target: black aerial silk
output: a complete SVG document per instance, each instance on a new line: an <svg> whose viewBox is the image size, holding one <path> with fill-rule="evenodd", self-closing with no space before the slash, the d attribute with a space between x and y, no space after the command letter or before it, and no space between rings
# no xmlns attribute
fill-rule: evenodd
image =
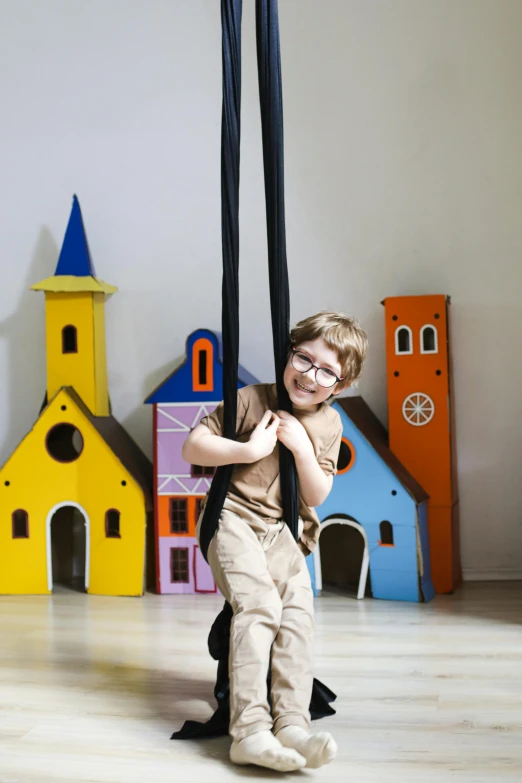
<svg viewBox="0 0 522 783"><path fill-rule="evenodd" d="M271 314L278 403L279 409L292 413L292 404L283 383L283 376L289 349L290 304L286 249L284 194L284 162L282 94L277 0L256 0L256 34L263 149ZM236 435L239 341L239 200L242 0L221 0L223 85L221 170L222 234L223 279L222 290L223 386L224 412L223 436L234 440ZM214 692L219 707L207 724L188 720L179 732L172 735L172 740L228 734L229 720L228 650L232 611L227 602L215 621L209 634L209 652L218 663L217 681ZM217 468L208 496L200 532L200 545L203 556L207 559L208 547L217 528L234 465L225 465ZM293 454L279 443L281 486L284 518L296 540L298 536L298 494L297 473ZM337 697L325 686L315 679L310 708L312 719L335 713L329 704Z"/></svg>
<svg viewBox="0 0 522 783"><path fill-rule="evenodd" d="M271 310L278 404L280 409L292 412L292 405L283 383L283 376L289 348L290 304L286 253L282 99L277 0L256 0L256 15L258 67L262 128ZM222 235L223 278L222 283L222 306L224 437L236 439L236 427L239 345L239 191L241 70L241 24L242 0L222 0L223 68L222 142L221 163ZM218 467L210 489L200 533L200 544L203 557L207 558L208 547L217 528L234 465ZM284 518L297 540L298 514L297 474L292 453L280 443L280 471Z"/></svg>
<svg viewBox="0 0 522 783"><path fill-rule="evenodd" d="M208 640L210 654L218 663L216 683L214 693L218 706L211 718L205 723L190 720L186 721L180 730L172 735L171 739L192 739L207 738L227 735L229 730L230 714L228 662L230 627L232 616L232 610L229 603L225 602L224 608L213 623ZM336 695L323 683L314 678L310 707L311 720L314 720L335 714L335 710L329 705L336 699ZM270 674L268 674L267 683L267 696L270 704Z"/></svg>

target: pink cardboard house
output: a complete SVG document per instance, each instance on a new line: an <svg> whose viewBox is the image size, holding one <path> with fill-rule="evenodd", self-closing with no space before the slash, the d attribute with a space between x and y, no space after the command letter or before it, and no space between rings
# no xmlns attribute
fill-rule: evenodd
<svg viewBox="0 0 522 783"><path fill-rule="evenodd" d="M222 399L222 357L220 336L210 330L198 329L188 337L186 359L145 401L153 406L155 504L156 580L158 594L173 594L216 593L217 589L209 567L201 554L195 535L201 500L207 494L214 472L213 468L190 465L181 457L182 447L186 437L202 418L212 412ZM239 370L239 387L259 382L240 365Z"/></svg>

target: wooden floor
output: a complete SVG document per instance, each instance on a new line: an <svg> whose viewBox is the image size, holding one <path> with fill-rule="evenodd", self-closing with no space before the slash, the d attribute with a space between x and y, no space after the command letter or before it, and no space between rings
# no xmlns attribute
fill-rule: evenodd
<svg viewBox="0 0 522 783"><path fill-rule="evenodd" d="M211 713L214 666L206 651L207 629L222 603L217 597L148 595L142 599L91 597L62 588L52 597L0 597L0 783L92 782L121 783L216 783L227 780L318 779L343 783L422 783L459 781L498 783L522 781L522 583L468 584L454 597L439 597L427 606L368 600L360 602L332 592L317 599L316 675L338 693L337 715L313 725L332 732L340 744L340 758L321 770L282 775L254 768L239 768L228 764L228 738L195 742L172 742L168 736L187 718L204 718Z"/></svg>

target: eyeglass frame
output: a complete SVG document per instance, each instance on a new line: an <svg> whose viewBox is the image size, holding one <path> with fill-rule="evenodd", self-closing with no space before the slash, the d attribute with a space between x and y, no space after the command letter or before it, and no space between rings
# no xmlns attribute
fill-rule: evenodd
<svg viewBox="0 0 522 783"><path fill-rule="evenodd" d="M315 380L321 388L331 388L336 385L336 383L342 382L345 378L345 377L340 378L333 373L333 371L328 368L320 367L314 364L309 356L303 351L301 351L293 346L291 348L291 355L290 359L292 367L303 374L307 373L311 368L315 369ZM302 371L295 367L293 363L293 359L296 353L301 353L307 357L310 362L310 367L307 371ZM318 382L317 377L317 372L320 370L327 370L332 373L335 378L335 382L330 385L332 386L324 386Z"/></svg>

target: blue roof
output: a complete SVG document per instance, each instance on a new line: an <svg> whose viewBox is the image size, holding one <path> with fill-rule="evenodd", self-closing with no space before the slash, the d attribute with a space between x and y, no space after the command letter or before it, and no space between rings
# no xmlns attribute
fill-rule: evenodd
<svg viewBox="0 0 522 783"><path fill-rule="evenodd" d="M73 197L73 205L57 265L55 273L56 276L67 275L80 277L91 276L95 277L95 271L91 260L79 202L75 194Z"/></svg>
<svg viewBox="0 0 522 783"><path fill-rule="evenodd" d="M220 334L207 329L198 329L188 336L186 346L186 358L184 363L173 371L162 383L144 402L148 404L165 403L214 402L223 400L223 371L222 342ZM213 387L212 391L193 391L192 370L192 348L195 342L203 337L207 339L214 345ZM238 388L253 384L260 383L257 379L239 364L238 373Z"/></svg>

